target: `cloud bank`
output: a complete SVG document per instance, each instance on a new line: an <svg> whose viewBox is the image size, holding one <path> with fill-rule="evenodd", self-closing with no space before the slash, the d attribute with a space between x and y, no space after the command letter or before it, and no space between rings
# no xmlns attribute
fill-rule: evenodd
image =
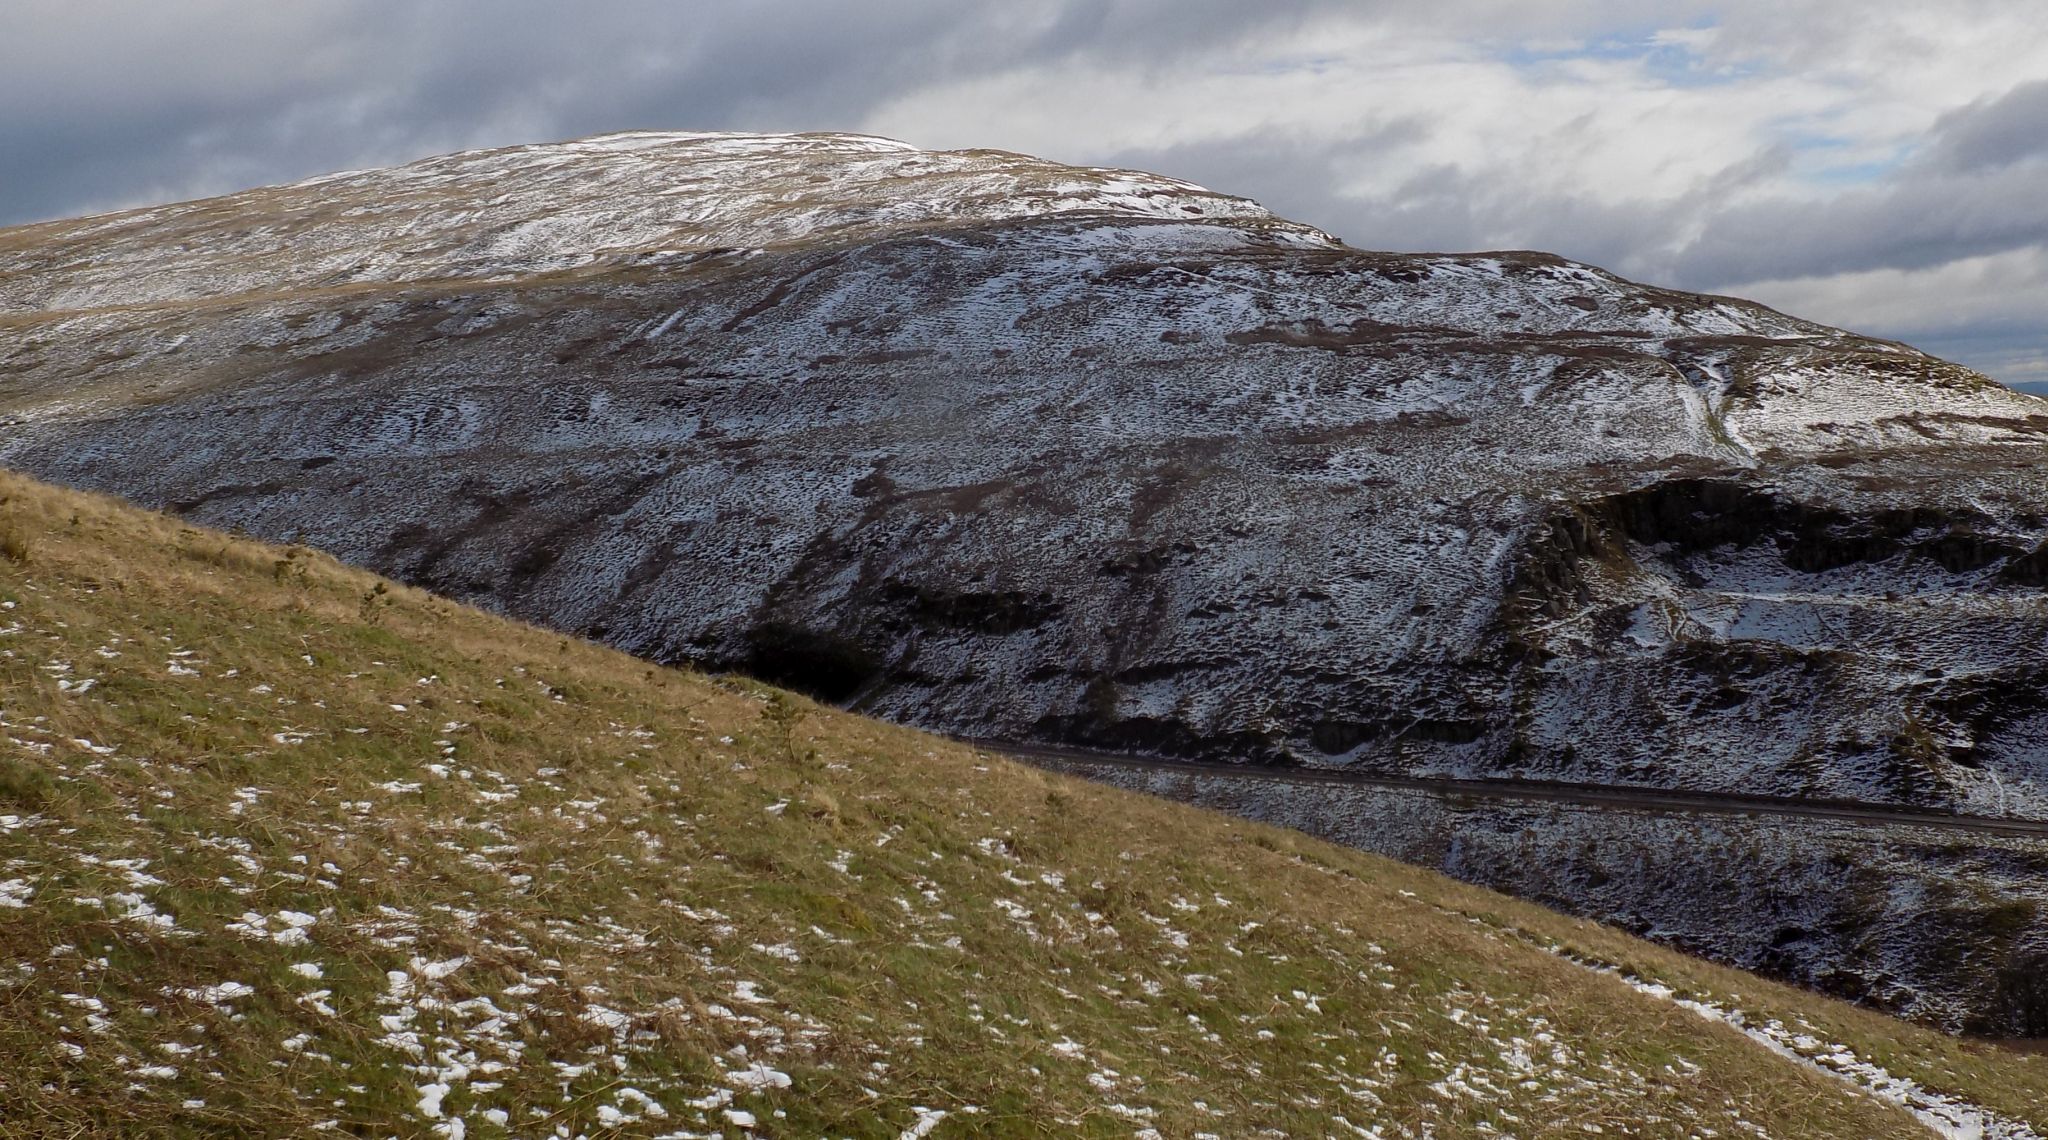
<svg viewBox="0 0 2048 1140"><path fill-rule="evenodd" d="M183 198L456 150L633 128L865 130L937 147L993 146L1075 162L1152 168L1246 195L1365 247L1399 249L1543 248L1660 284L1746 295L1819 320L1914 342L2013 382L2048 382L2048 31L2031 0L1961 0L1913 5L1592 0L1565 7L1492 0L1363 3L1346 0L1046 0L1026 6L985 0L618 0L599 6L515 0L303 0L286 6L247 0L73 0L16 9L0 47L0 225Z"/></svg>

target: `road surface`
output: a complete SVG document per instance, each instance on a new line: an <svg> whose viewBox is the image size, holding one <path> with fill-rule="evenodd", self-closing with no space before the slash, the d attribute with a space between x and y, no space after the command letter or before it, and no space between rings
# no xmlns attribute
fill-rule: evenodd
<svg viewBox="0 0 2048 1140"><path fill-rule="evenodd" d="M1335 769L1291 768L1178 760L970 739L969 745L1047 768L1080 775L1085 768L1109 768L1267 783L1334 784L1421 792L1451 798L1562 802L1617 810L1786 817L1871 826L1908 826L2048 840L2048 820L1968 815L1857 801L1740 795L1513 779L1464 779L1382 775Z"/></svg>

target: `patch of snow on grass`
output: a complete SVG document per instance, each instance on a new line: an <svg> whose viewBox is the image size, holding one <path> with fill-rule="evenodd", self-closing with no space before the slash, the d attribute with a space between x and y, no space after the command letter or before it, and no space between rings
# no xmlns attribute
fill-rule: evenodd
<svg viewBox="0 0 2048 1140"><path fill-rule="evenodd" d="M911 1126L900 1133L898 1140L921 1140L928 1135L950 1114L946 1111L930 1109L922 1106L913 1106L912 1110L916 1115L916 1120Z"/></svg>
<svg viewBox="0 0 2048 1140"><path fill-rule="evenodd" d="M1797 1034L1776 1020L1752 1021L1743 1011L1680 995L1671 987L1559 952L1559 956L1595 972L1611 975L1638 992L1673 1004L1708 1020L1728 1024L1774 1053L1832 1077L1873 1098L1901 1107L1945 1140L2045 1140L2029 1125L1929 1089L1860 1058L1845 1046Z"/></svg>
<svg viewBox="0 0 2048 1140"><path fill-rule="evenodd" d="M737 1087L751 1091L761 1091L771 1089L785 1089L791 1087L793 1081L787 1074L756 1062L745 1069L725 1073L724 1080Z"/></svg>

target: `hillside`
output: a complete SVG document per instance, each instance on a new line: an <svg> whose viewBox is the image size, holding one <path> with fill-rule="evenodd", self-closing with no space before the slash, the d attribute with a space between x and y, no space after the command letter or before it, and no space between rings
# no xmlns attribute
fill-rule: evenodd
<svg viewBox="0 0 2048 1140"><path fill-rule="evenodd" d="M983 151L931 152L865 136L634 134L459 155L210 200L0 231L0 463L272 540L301 542L421 587L667 663L746 671L883 718L970 737L1289 767L1849 800L1943 812L2048 819L2047 404L1922 353L1734 300L1656 289L1542 253L1376 254L1179 180ZM1953 1029L2048 1036L2048 845L1777 832L1691 850L1584 814L1529 822L1529 845L1440 861L1447 869ZM1641 866L1587 865L1576 852L1641 854ZM1409 840L1366 833L1360 841L1406 854Z"/></svg>
<svg viewBox="0 0 2048 1140"><path fill-rule="evenodd" d="M268 547L0 473L0 1135L315 1133L706 1136L1349 1135L1916 1136L2034 1137L2048 1122L2048 1059L1967 1043L1714 966L1367 854L1048 773L744 681L663 668L393 585L304 549Z"/></svg>

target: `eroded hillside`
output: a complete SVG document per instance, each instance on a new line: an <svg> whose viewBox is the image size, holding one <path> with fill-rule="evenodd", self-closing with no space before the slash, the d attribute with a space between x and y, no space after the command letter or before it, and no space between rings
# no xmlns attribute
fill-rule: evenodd
<svg viewBox="0 0 2048 1140"><path fill-rule="evenodd" d="M2 458L27 470L276 539L295 538L414 583L665 661L747 670L881 716L978 737L1392 772L1565 780L1868 801L2048 818L2048 523L2048 404L1919 353L1734 301L1649 288L1543 254L1403 255L1361 252L1244 202L1160 177L844 136L635 135L460 156L196 203L0 233ZM1934 949L1900 946L1862 987L1896 1008L1958 1026L2048 1032L1984 985L1957 986ZM2029 914L2009 938L1970 946L1992 977L2036 971L2048 955L2044 881L2024 874L1957 904L1975 916ZM1799 978L1873 936L1854 922L1817 933ZM1626 921L1666 902L1647 883L1606 913Z"/></svg>
<svg viewBox="0 0 2048 1140"><path fill-rule="evenodd" d="M0 473L0 1072L0 1134L577 1136L940 1136L1528 1135L1979 1136L2027 1140L2042 1130L2048 1060L1970 1044L1696 961L1412 868L1271 829L1061 777L744 682L673 671L385 583L304 549L267 547Z"/></svg>

